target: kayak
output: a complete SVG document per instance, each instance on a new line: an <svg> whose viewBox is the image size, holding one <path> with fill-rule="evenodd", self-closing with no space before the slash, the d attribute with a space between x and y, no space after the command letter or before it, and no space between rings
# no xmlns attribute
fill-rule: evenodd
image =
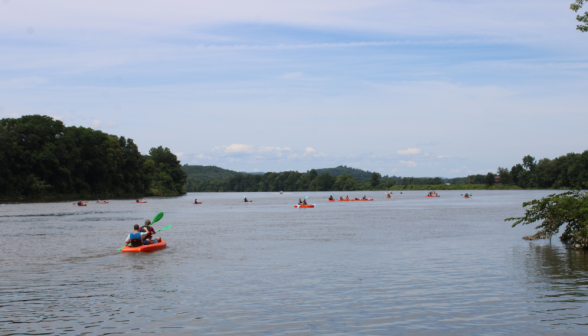
<svg viewBox="0 0 588 336"><path fill-rule="evenodd" d="M94 204L107 204L110 202L97 202Z"/></svg>
<svg viewBox="0 0 588 336"><path fill-rule="evenodd" d="M202 204L202 202L198 202L196 203L192 203L195 204Z"/></svg>
<svg viewBox="0 0 588 336"><path fill-rule="evenodd" d="M147 203L147 201L140 201L138 202L133 202L136 203Z"/></svg>
<svg viewBox="0 0 588 336"><path fill-rule="evenodd" d="M334 200L328 200L328 202L334 202L336 200L332 199Z"/></svg>
<svg viewBox="0 0 588 336"><path fill-rule="evenodd" d="M82 205L78 204L76 205L81 206L87 206L87 204L80 204Z"/></svg>
<svg viewBox="0 0 588 336"><path fill-rule="evenodd" d="M388 196L386 197L389 199L394 197Z"/></svg>
<svg viewBox="0 0 588 336"><path fill-rule="evenodd" d="M464 198L471 198L469 196L467 197L464 196Z"/></svg>
<svg viewBox="0 0 588 336"><path fill-rule="evenodd" d="M356 201L373 201L373 197L372 199L362 199Z"/></svg>
<svg viewBox="0 0 588 336"><path fill-rule="evenodd" d="M145 245L137 247L126 246L120 251L123 252L150 252L160 250L166 248L166 243L162 238L162 241L154 244Z"/></svg>
<svg viewBox="0 0 588 336"><path fill-rule="evenodd" d="M424 196L427 197L434 197L432 198L437 197L441 197L439 196Z"/></svg>
<svg viewBox="0 0 588 336"><path fill-rule="evenodd" d="M296 207L303 208L314 208L315 205L310 205L310 204L308 205L296 205L293 207L298 208Z"/></svg>
<svg viewBox="0 0 588 336"><path fill-rule="evenodd" d="M250 201L243 201L246 202L252 202L252 200L248 200Z"/></svg>

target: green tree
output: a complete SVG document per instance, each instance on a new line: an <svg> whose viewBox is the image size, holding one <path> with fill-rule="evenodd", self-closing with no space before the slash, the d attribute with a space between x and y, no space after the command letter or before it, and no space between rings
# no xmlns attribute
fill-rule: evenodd
<svg viewBox="0 0 588 336"><path fill-rule="evenodd" d="M499 178L500 178L500 182L505 185L513 183L511 175L508 169L506 168L498 167L498 170L497 170Z"/></svg>
<svg viewBox="0 0 588 336"><path fill-rule="evenodd" d="M522 203L524 208L529 207L525 212L525 216L508 218L504 221L515 221L512 228L520 224L525 225L540 221L541 223L535 228L538 230L530 239L550 239L559 232L561 226L565 226L564 231L560 238L564 243L574 243L581 244L582 247L588 247L588 197L586 193L579 191L571 191L559 194L552 194L539 200L534 200Z"/></svg>
<svg viewBox="0 0 588 336"><path fill-rule="evenodd" d="M375 188L376 187L380 184L381 176L381 174L376 172L374 172L371 174L370 181L371 186Z"/></svg>
<svg viewBox="0 0 588 336"><path fill-rule="evenodd" d="M582 32L588 32L588 12L585 12L584 15L577 15L576 19L579 22L584 24L577 25L577 30L578 30ZM586 0L576 0L575 3L574 3L570 5L570 9L577 13L582 7L585 1Z"/></svg>
<svg viewBox="0 0 588 336"><path fill-rule="evenodd" d="M488 173L485 178L485 183L487 187L493 186L495 183L495 177L493 173L489 172Z"/></svg>

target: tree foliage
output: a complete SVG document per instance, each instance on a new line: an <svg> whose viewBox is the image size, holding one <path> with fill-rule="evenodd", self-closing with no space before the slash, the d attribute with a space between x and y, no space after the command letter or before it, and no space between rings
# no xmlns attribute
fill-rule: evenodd
<svg viewBox="0 0 588 336"><path fill-rule="evenodd" d="M588 194L577 190L556 194L552 194L539 200L534 200L523 203L523 207L530 207L525 211L525 216L508 218L504 221L516 221L512 226L514 227L520 224L525 225L537 222L541 223L535 228L539 231L532 238L537 239L550 238L558 233L562 226L564 226L564 232L562 233L561 240L566 243L576 243L580 244L584 247L588 247Z"/></svg>
<svg viewBox="0 0 588 336"><path fill-rule="evenodd" d="M546 158L536 161L534 157L528 155L523 158L522 163L514 165L509 172L504 168L497 168L502 184L513 184L522 188L538 188L549 189L572 188L588 188L588 150L580 154L572 153L551 160Z"/></svg>
<svg viewBox="0 0 588 336"><path fill-rule="evenodd" d="M584 12L584 15L577 15L576 19L578 19L576 20L582 24L577 25L577 30L581 31L582 32L588 32L588 12ZM570 9L577 13L582 7L584 4L585 0L576 0L575 3L570 4Z"/></svg>
<svg viewBox="0 0 588 336"><path fill-rule="evenodd" d="M160 193L176 194L181 193L185 179L175 155L164 153L156 159L158 164L150 157L141 154L133 140L82 127L67 127L60 121L47 116L31 115L18 118L6 118L0 120L0 196L5 197L15 196L32 197L67 195L95 195L103 197L109 196L140 195L148 194L163 181L172 180Z"/></svg>

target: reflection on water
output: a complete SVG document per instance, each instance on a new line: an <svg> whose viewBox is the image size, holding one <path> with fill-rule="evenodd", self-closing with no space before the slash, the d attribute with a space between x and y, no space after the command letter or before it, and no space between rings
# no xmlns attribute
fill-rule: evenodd
<svg viewBox="0 0 588 336"><path fill-rule="evenodd" d="M586 303L588 259L584 251L568 250L557 241L528 242L520 238L533 232L533 227L510 228L502 219L522 214L521 203L550 193L541 191L478 191L472 199L463 200L459 191L442 193L440 198L426 199L423 192L412 191L388 200L374 193L375 202L325 202L330 192L283 195L264 193L248 195L254 203L243 203L241 194L193 194L176 198L155 198L139 205L123 200L78 209L69 203L11 204L0 208L0 227L4 238L0 260L0 335L77 334L132 334L157 332L167 334L315 334L319 333L382 334L585 334L588 312ZM172 224L172 229L162 232L170 247L150 254L124 254L117 251L133 224L152 218L161 210L166 214L156 229ZM308 194L314 209L293 209L294 202ZM202 205L191 204L194 198L204 201Z"/></svg>

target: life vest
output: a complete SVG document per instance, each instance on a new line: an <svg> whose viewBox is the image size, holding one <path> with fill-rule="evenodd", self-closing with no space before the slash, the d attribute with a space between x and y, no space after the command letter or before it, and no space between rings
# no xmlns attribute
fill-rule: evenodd
<svg viewBox="0 0 588 336"><path fill-rule="evenodd" d="M154 229L153 229L149 226L143 226L142 228L141 226L140 232L146 232L148 233L146 238L151 238L152 236L153 231L154 233Z"/></svg>
<svg viewBox="0 0 588 336"><path fill-rule="evenodd" d="M139 232L135 233L131 233L130 235L130 238L131 242L130 242L132 247L138 247L143 245L143 243L141 237L141 233Z"/></svg>

